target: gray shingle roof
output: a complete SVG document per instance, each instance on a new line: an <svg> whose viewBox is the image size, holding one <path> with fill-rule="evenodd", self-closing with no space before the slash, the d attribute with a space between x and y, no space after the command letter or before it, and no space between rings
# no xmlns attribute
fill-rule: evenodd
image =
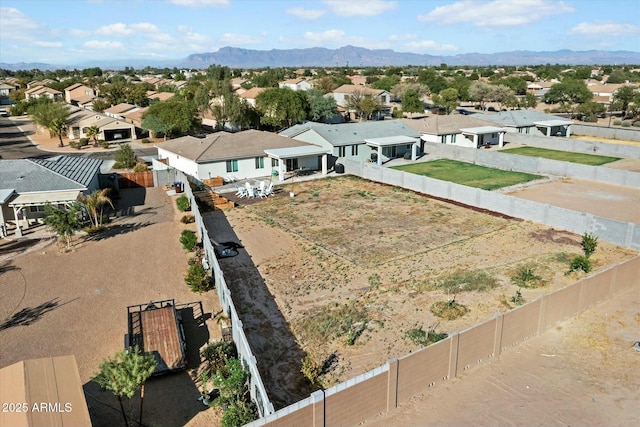
<svg viewBox="0 0 640 427"><path fill-rule="evenodd" d="M487 122L497 124L501 126L518 127L522 127L533 126L535 122L540 122L552 120L560 120L567 121L564 118L544 113L530 109L525 110L514 110L491 113L477 113L472 115L473 118Z"/></svg>
<svg viewBox="0 0 640 427"><path fill-rule="evenodd" d="M309 130L313 130L323 138L334 146L351 145L363 143L365 139L399 136L420 137L420 133L398 120L386 120L382 121L376 121L356 123L332 124L325 124L313 122L309 122L293 126L281 132L280 135L286 136L292 138L300 134Z"/></svg>

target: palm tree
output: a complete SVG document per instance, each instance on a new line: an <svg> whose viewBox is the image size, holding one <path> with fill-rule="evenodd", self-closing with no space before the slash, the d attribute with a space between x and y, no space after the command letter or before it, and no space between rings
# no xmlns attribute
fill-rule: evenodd
<svg viewBox="0 0 640 427"><path fill-rule="evenodd" d="M93 125L88 128L87 129L85 133L88 138L94 140L94 144L93 145L94 147L98 147L98 135L100 134L100 130L99 129L96 125Z"/></svg>
<svg viewBox="0 0 640 427"><path fill-rule="evenodd" d="M44 222L58 235L64 238L66 243L67 248L71 248L71 240L76 230L80 230L80 222L78 219L78 213L80 209L78 204L74 203L67 208L63 208L51 205L49 202L45 206L45 213Z"/></svg>
<svg viewBox="0 0 640 427"><path fill-rule="evenodd" d="M112 201L108 196L110 189L105 187L104 189L95 191L89 195L81 195L78 199L88 212L93 226L98 227L102 226L102 209L105 204L107 204L114 208Z"/></svg>
<svg viewBox="0 0 640 427"><path fill-rule="evenodd" d="M67 130L67 126L64 119L57 118L53 120L50 124L48 128L50 133L52 137L56 135L59 139L59 148L64 146L62 138L64 134L65 134Z"/></svg>

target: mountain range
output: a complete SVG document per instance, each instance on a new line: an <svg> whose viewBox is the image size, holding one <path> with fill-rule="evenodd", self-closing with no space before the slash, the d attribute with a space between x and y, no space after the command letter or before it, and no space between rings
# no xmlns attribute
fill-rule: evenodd
<svg viewBox="0 0 640 427"><path fill-rule="evenodd" d="M147 65L160 68L169 67L204 69L213 64L227 66L231 68L294 67L327 67L340 66L361 67L384 66L438 66L444 63L451 66L487 66L491 65L514 66L553 64L574 65L605 65L640 64L640 52L626 51L608 51L598 50L578 51L566 50L537 52L521 50L488 54L468 53L448 56L397 52L390 49L368 49L349 45L336 49L321 48L253 50L231 47L224 47L215 52L195 53L182 60L148 61L144 59L91 61L80 65L67 66L38 63L0 64L0 69L15 70L74 68L79 69L98 66L104 69L122 69L126 66L143 69Z"/></svg>

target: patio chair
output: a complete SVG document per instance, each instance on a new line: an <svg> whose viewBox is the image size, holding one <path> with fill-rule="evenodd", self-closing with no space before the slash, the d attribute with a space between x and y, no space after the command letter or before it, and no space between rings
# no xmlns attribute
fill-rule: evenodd
<svg viewBox="0 0 640 427"><path fill-rule="evenodd" d="M247 188L241 187L236 184L235 186L237 191L236 194L239 198L243 198L248 196Z"/></svg>
<svg viewBox="0 0 640 427"><path fill-rule="evenodd" d="M263 194L266 196L270 196L274 194L273 189L273 183L270 183L269 186L264 189Z"/></svg>
<svg viewBox="0 0 640 427"><path fill-rule="evenodd" d="M254 198L255 196L255 191L254 189L249 182L246 182L245 185L248 195L249 198Z"/></svg>

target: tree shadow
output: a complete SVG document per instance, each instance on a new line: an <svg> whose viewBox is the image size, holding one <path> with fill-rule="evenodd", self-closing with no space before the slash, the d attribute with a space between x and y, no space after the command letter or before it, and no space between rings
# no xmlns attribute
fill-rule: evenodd
<svg viewBox="0 0 640 427"><path fill-rule="evenodd" d="M41 319L44 315L60 306L69 303L60 304L57 298L43 303L35 307L26 307L15 313L9 318L0 324L0 331L18 326L27 326L32 324Z"/></svg>
<svg viewBox="0 0 640 427"><path fill-rule="evenodd" d="M197 400L200 394L197 386L186 371L178 372L150 378L145 382L142 422L142 426L172 426L185 425L200 412L209 408ZM110 391L101 389L95 381L88 381L83 386L93 427L107 427L124 426L124 421L117 397ZM138 391L130 401L123 397L123 404L129 418L129 426L139 426L140 410L140 391Z"/></svg>
<svg viewBox="0 0 640 427"><path fill-rule="evenodd" d="M19 240L12 241L8 243L0 245L0 255L2 255L13 252L20 253L25 251L40 241L40 239L21 239Z"/></svg>
<svg viewBox="0 0 640 427"><path fill-rule="evenodd" d="M237 257L220 259L218 261L224 273L226 282L233 296L233 301L243 325L244 331L253 353L256 357L259 371L270 400L276 409L292 404L306 397L313 391L312 386L301 372L302 362L306 353L299 345L286 319L280 310L259 271L247 251L241 249ZM209 234L214 235L217 241L240 241L222 211L214 211L202 215Z"/></svg>
<svg viewBox="0 0 640 427"><path fill-rule="evenodd" d="M8 261L1 264L0 265L0 275L7 272L16 270L20 270L20 268L12 264L12 261Z"/></svg>
<svg viewBox="0 0 640 427"><path fill-rule="evenodd" d="M135 223L117 224L110 226L105 230L101 232L90 234L84 237L84 241L99 241L114 237L120 235L129 233L140 229L148 226L153 224L150 222L145 222L143 223Z"/></svg>

